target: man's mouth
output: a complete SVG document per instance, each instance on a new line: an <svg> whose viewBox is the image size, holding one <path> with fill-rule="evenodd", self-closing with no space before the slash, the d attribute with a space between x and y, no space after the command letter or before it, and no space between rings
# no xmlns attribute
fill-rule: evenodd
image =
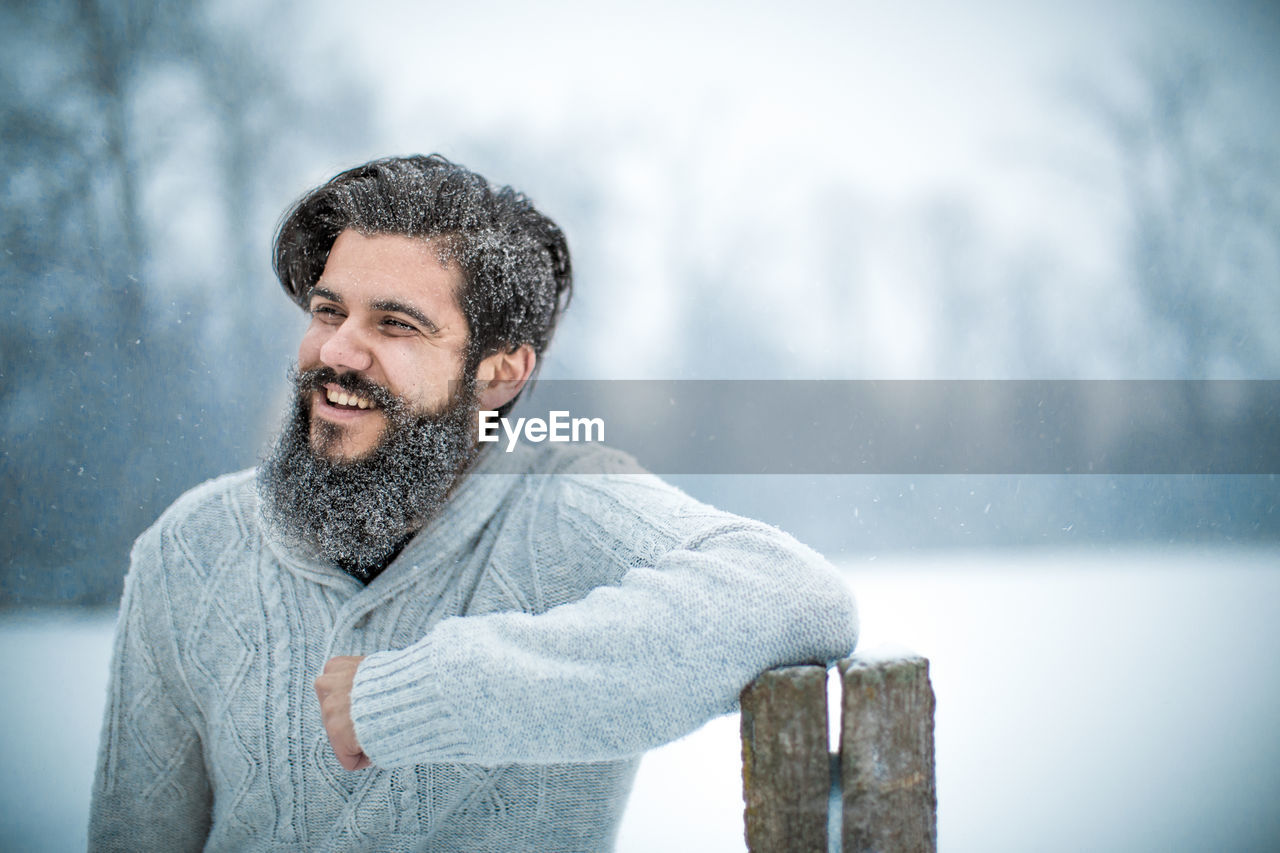
<svg viewBox="0 0 1280 853"><path fill-rule="evenodd" d="M343 389L325 385L322 389L327 403L336 408L349 410L374 409L378 407L374 401Z"/></svg>

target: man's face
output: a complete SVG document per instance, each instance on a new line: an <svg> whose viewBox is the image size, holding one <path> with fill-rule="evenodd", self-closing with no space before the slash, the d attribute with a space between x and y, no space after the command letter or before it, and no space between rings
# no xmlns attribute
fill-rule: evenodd
<svg viewBox="0 0 1280 853"><path fill-rule="evenodd" d="M457 301L464 280L456 265L442 266L437 249L427 241L396 235L365 236L348 228L336 238L322 274L310 297L311 323L300 344L298 359L301 372L328 366L339 376L352 373L361 383L381 387L421 415L444 409L450 399L450 383L462 378L468 326ZM310 441L313 451L334 460L353 460L366 456L377 447L388 426L386 412L372 395L350 394L333 381L310 393Z"/></svg>

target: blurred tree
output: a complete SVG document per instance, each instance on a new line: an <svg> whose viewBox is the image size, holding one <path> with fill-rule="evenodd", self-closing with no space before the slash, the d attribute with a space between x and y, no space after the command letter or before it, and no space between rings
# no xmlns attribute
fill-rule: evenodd
<svg viewBox="0 0 1280 853"><path fill-rule="evenodd" d="M170 499L197 480L227 469L229 458L245 462L245 430L219 430L213 413L235 401L260 412L273 386L261 379L262 356L277 345L263 330L273 316L235 291L267 272L265 256L258 260L254 192L272 163L261 153L273 131L296 125L297 100L242 26L211 19L201 2L164 4L125 0L64 0L40 5L6 4L0 14L0 135L6 180L0 187L0 236L7 260L0 272L0 412L0 474L5 484L0 524L8 546L0 560L0 602L54 600L104 603L117 596L130 542ZM207 222L206 238L219 241L217 269L186 266L186 281L168 280L191 247L171 243L165 228L194 214ZM181 193L167 199L156 187L190 172L207 173L212 199ZM219 360L213 376L204 347L213 333L239 358ZM185 96L156 111L155 89L186 80ZM206 148L191 153L191 137L212 136Z"/></svg>
<svg viewBox="0 0 1280 853"><path fill-rule="evenodd" d="M1175 338L1180 350L1173 365L1143 365L1158 372L1186 378L1275 376L1280 370L1280 194L1280 152L1275 137L1258 129L1272 119L1235 99L1213 67L1197 56L1153 58L1139 64L1137 93L1128 101L1096 88L1086 98L1118 155L1132 222L1127 261L1130 281L1160 334Z"/></svg>

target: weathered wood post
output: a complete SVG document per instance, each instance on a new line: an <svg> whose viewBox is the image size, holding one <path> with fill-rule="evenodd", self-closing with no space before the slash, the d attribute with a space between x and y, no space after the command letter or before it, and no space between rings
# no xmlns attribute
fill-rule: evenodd
<svg viewBox="0 0 1280 853"><path fill-rule="evenodd" d="M759 853L826 853L830 773L825 667L801 666L766 671L742 692L740 699L746 834L748 850Z"/></svg>
<svg viewBox="0 0 1280 853"><path fill-rule="evenodd" d="M841 738L842 850L848 853L907 851L936 851L936 794L934 740L935 697L929 679L927 659L909 654L870 657L856 656L838 662L842 680Z"/></svg>
<svg viewBox="0 0 1280 853"><path fill-rule="evenodd" d="M788 667L765 672L741 693L746 840L750 853L824 853L830 849L854 853L933 853L936 849L936 788L934 766L934 700L926 659L909 653L857 654L838 663L841 680L840 752L836 772L828 755L826 669L815 666ZM828 840L828 826L839 826L838 837Z"/></svg>

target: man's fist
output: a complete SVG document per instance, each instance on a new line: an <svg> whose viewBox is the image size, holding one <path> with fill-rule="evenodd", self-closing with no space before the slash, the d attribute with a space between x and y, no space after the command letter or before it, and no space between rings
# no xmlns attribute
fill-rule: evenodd
<svg viewBox="0 0 1280 853"><path fill-rule="evenodd" d="M314 684L320 706L322 721L334 752L341 766L348 770L356 770L371 766L371 761L364 753L357 741L350 713L350 694L358 665L363 660L363 656L338 656L330 659L324 666L323 674L317 678Z"/></svg>

